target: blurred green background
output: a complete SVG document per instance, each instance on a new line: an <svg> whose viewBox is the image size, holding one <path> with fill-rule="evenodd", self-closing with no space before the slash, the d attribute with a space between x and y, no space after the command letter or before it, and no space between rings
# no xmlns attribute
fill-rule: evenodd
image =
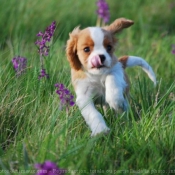
<svg viewBox="0 0 175 175"><path fill-rule="evenodd" d="M60 40L64 41L68 38L68 34L75 26L80 25L83 29L83 27L92 26L96 24L97 17L96 12L96 1L94 0L83 1L79 0L36 0L35 1L31 0L0 0L0 43L4 45L7 39L12 39L15 37L19 38L23 38L27 42L33 42L36 38L36 34L39 30L43 30L55 19L57 23L57 34ZM119 17L125 17L131 19L135 22L134 28L136 32L134 37L140 37L144 31L150 35L154 35L156 34L160 36L168 34L169 35L174 35L175 31L175 0L157 0L150 2L150 0L136 0L132 1L128 0L120 1L122 0L108 0L110 11L111 18L110 19L111 23L115 19Z"/></svg>

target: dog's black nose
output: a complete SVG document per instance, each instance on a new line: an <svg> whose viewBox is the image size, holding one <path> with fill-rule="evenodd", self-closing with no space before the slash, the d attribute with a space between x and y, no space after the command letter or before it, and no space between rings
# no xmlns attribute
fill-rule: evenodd
<svg viewBox="0 0 175 175"><path fill-rule="evenodd" d="M104 55L99 55L101 62L102 64L104 62L106 58L105 57Z"/></svg>

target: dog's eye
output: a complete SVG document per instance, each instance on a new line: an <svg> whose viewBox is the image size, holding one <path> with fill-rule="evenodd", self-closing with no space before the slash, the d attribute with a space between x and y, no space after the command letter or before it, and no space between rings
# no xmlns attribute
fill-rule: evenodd
<svg viewBox="0 0 175 175"><path fill-rule="evenodd" d="M85 47L84 50L86 52L90 52L90 48L89 47Z"/></svg>
<svg viewBox="0 0 175 175"><path fill-rule="evenodd" d="M107 45L107 50L109 53L112 49L112 46L111 45Z"/></svg>

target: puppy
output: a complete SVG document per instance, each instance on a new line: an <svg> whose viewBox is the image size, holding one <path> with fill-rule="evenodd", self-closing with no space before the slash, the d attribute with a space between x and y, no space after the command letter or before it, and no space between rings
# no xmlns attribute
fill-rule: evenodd
<svg viewBox="0 0 175 175"><path fill-rule="evenodd" d="M146 61L139 57L131 56L124 56L118 60L114 54L116 41L115 34L124 29L132 25L133 21L123 18L116 19L111 25L100 28L101 27L90 27L80 30L79 27L75 28L70 34L70 38L67 42L66 50L66 54L71 68L71 73L72 83L74 87L77 96L76 103L81 111L81 113L92 132L92 137L100 133L105 133L109 131L109 129L104 120L103 117L95 107L94 102L94 98L98 99L102 99L104 105L107 104L116 111L120 109L126 111L128 107L127 100L125 99L125 95L129 90L129 84L128 79L124 71L126 67L136 66L140 66L148 75L151 80L156 84L156 78L154 73L152 69Z"/></svg>

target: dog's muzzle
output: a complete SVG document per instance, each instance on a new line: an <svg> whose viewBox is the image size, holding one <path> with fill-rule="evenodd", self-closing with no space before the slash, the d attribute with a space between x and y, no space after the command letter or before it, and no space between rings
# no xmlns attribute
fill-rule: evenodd
<svg viewBox="0 0 175 175"><path fill-rule="evenodd" d="M103 55L97 55L93 56L91 60L92 68L99 68L104 67L105 56Z"/></svg>

